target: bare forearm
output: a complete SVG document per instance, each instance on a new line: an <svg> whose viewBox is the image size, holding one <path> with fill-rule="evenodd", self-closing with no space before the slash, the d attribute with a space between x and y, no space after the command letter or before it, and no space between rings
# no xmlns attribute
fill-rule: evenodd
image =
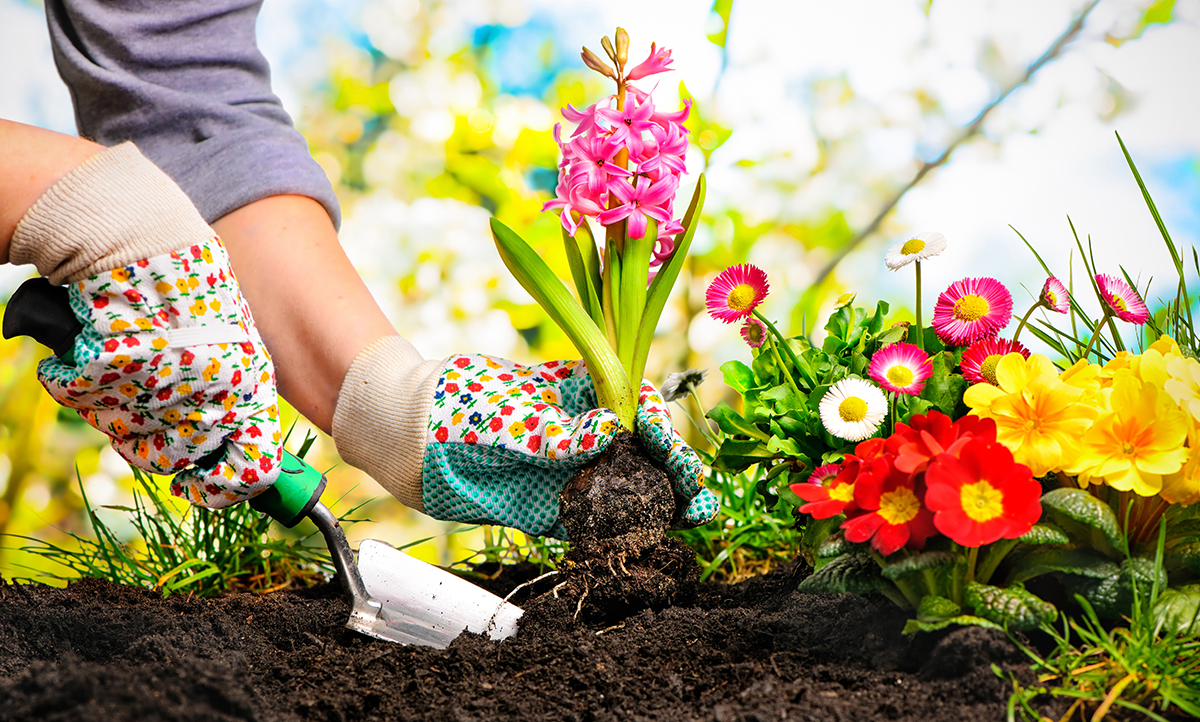
<svg viewBox="0 0 1200 722"><path fill-rule="evenodd" d="M238 280L274 362L280 394L311 422L328 433L331 428L334 407L346 372L359 352L369 344L395 331L344 253L325 207L308 197L287 195L269 197L249 204L217 220L213 225L226 245Z"/></svg>
<svg viewBox="0 0 1200 722"><path fill-rule="evenodd" d="M88 158L103 150L103 146L75 137L11 121L0 119L0 263L9 263L9 245L16 226L32 205L59 179Z"/></svg>

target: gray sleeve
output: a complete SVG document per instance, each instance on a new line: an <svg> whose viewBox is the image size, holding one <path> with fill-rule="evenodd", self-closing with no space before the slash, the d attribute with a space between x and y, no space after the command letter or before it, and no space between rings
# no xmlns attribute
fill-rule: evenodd
<svg viewBox="0 0 1200 722"><path fill-rule="evenodd" d="M107 146L130 140L183 188L208 223L260 198L286 194L304 195L322 203L337 227L341 214L333 188L271 88L269 64L256 46L255 24L262 0L44 0L56 64L72 95L79 134Z"/></svg>

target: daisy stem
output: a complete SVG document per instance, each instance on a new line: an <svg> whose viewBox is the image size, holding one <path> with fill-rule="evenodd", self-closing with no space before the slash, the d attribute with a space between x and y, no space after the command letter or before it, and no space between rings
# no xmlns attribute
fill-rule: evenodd
<svg viewBox="0 0 1200 722"><path fill-rule="evenodd" d="M1107 309L1103 313L1101 320L1096 324L1080 358L1086 361L1095 340L1099 334L1101 328L1109 319L1111 315Z"/></svg>
<svg viewBox="0 0 1200 722"><path fill-rule="evenodd" d="M778 351L778 342L773 338L768 338L767 340L776 363L783 372L784 377L798 397L803 397L796 383L786 365L783 361Z"/></svg>
<svg viewBox="0 0 1200 722"><path fill-rule="evenodd" d="M916 281L915 318L916 323L915 328L915 345L922 350L924 350L923 341L922 316L922 309L921 305L922 293L921 264L919 260L914 261Z"/></svg>
<svg viewBox="0 0 1200 722"><path fill-rule="evenodd" d="M1016 343L1022 330L1026 325L1028 320L1034 311L1043 305L1040 298L1027 312L1022 318L1013 336L1012 340L1014 344Z"/></svg>
<svg viewBox="0 0 1200 722"><path fill-rule="evenodd" d="M773 323L756 310L751 310L752 315L765 325L778 342L793 365L799 373L801 367L799 361L785 339L777 329ZM796 384L789 371L785 367L785 373L792 382L793 387L799 392Z"/></svg>

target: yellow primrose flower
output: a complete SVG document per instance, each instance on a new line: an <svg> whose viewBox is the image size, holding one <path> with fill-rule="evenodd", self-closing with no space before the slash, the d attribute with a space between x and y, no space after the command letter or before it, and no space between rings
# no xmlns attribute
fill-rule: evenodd
<svg viewBox="0 0 1200 722"><path fill-rule="evenodd" d="M1084 390L1090 393L1098 392L1101 387L1100 377L1101 367L1084 359L1080 359L1074 364L1059 375L1059 380L1067 384Z"/></svg>
<svg viewBox="0 0 1200 722"><path fill-rule="evenodd" d="M1016 462L1029 466L1035 476L1041 476L1060 469L1073 458L1079 439L1088 428L1096 414L1096 409L1087 402L1085 390L1059 381L1056 369L1046 356L1034 354L1027 360L1016 353L1006 355L996 366L997 387L984 383L969 387L963 400L972 410L971 414L995 420L997 427L997 439L1011 451Z"/></svg>
<svg viewBox="0 0 1200 722"><path fill-rule="evenodd" d="M1123 374L1114 379L1111 398L1111 413L1102 415L1082 437L1079 452L1068 472L1087 474L1093 484L1100 478L1108 485L1121 491L1133 491L1142 496L1156 495L1163 487L1162 475L1178 472L1187 459L1188 451L1183 445L1187 434L1187 419L1164 392L1156 386Z"/></svg>
<svg viewBox="0 0 1200 722"><path fill-rule="evenodd" d="M1191 414L1194 419L1200 420L1200 362L1193 358L1186 358L1181 356L1168 358L1165 365L1168 378L1163 384L1164 390L1185 410Z"/></svg>
<svg viewBox="0 0 1200 722"><path fill-rule="evenodd" d="M1170 355L1179 356L1183 355L1181 348L1169 335L1162 334L1159 339L1148 348L1166 356Z"/></svg>
<svg viewBox="0 0 1200 722"><path fill-rule="evenodd" d="M1180 470L1174 473L1163 476L1160 496L1169 503L1187 506L1200 501L1200 446L1193 445L1188 450L1188 458Z"/></svg>

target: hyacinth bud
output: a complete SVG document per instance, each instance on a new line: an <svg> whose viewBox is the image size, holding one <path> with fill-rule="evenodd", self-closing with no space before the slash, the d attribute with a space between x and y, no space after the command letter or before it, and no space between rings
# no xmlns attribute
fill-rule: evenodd
<svg viewBox="0 0 1200 722"><path fill-rule="evenodd" d="M619 67L623 69L628 60L629 37L625 29L618 27L615 34L616 42L616 61Z"/></svg>
<svg viewBox="0 0 1200 722"><path fill-rule="evenodd" d="M615 70L605 63L588 48L584 47L581 54L582 59L587 66L595 71L612 79L617 81L617 74Z"/></svg>
<svg viewBox="0 0 1200 722"><path fill-rule="evenodd" d="M601 44L609 58L616 64L619 66L615 50L611 41L606 35L601 38Z"/></svg>

